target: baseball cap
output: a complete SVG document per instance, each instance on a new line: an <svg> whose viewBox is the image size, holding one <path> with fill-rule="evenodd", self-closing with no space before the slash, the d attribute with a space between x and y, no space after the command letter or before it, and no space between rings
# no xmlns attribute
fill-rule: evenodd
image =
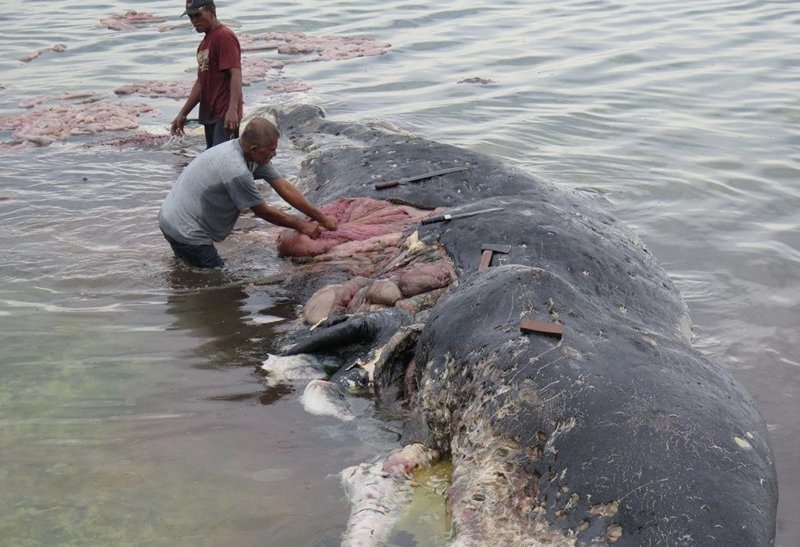
<svg viewBox="0 0 800 547"><path fill-rule="evenodd" d="M193 15L199 12L201 7L211 8L215 8L214 1L212 0L186 0L186 10L180 15Z"/></svg>

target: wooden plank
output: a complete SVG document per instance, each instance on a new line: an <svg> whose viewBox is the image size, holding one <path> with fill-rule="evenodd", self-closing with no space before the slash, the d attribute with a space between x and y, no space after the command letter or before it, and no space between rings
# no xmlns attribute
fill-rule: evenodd
<svg viewBox="0 0 800 547"><path fill-rule="evenodd" d="M487 269L490 265L493 256L493 252L494 251L490 250L483 251L481 260L479 264L478 271L483 271Z"/></svg>
<svg viewBox="0 0 800 547"><path fill-rule="evenodd" d="M532 332L561 337L563 333L564 326L560 323L539 321L531 319L523 319L520 323L520 330L523 332Z"/></svg>

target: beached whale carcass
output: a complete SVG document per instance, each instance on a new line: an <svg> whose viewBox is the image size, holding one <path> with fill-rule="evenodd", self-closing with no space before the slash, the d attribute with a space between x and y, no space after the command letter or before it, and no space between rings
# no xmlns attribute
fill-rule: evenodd
<svg viewBox="0 0 800 547"><path fill-rule="evenodd" d="M305 106L277 113L282 134L307 153L299 179L303 191L315 201L345 208L375 200L394 207L411 207L407 221L308 253L303 267L329 272L296 280L296 294L324 305L313 309L317 329L297 337L288 352L335 352L358 361L384 398L397 400L408 409L409 427L405 442L418 442L453 460L453 479L448 491L457 545L553 543L647 545L771 545L774 539L777 483L764 423L750 398L730 376L692 347L689 313L675 287L638 238L586 196L567 191L485 155L374 126L329 121L317 107ZM418 274L421 265L432 282L415 295L376 290ZM379 190L375 183L448 169L452 172ZM302 256L305 242L287 234L283 247L289 255ZM419 211L448 220L426 223ZM366 213L375 228L381 219Z"/></svg>

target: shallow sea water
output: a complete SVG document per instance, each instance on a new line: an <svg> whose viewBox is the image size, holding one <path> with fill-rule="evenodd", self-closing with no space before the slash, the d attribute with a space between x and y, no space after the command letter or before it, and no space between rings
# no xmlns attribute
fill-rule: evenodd
<svg viewBox="0 0 800 547"><path fill-rule="evenodd" d="M637 232L674 279L691 309L699 347L746 386L768 423L781 485L777 545L800 545L800 329L800 184L800 50L797 2L713 0L699 4L664 0L528 2L515 0L445 2L305 0L262 4L219 0L218 14L238 32L301 31L316 35L370 35L393 44L384 56L291 65L244 89L247 109L282 101L315 102L338 120L381 119L429 138L493 154L562 185L590 193ZM274 337L291 323L297 302L267 286L243 286L239 281L271 275L279 259L258 233L238 233L220 247L230 266L223 274L199 275L176 265L156 226L157 208L183 165L202 148L199 137L187 139L185 150L144 151L89 145L118 134L72 138L52 145L0 152L0 230L4 258L0 275L0 545L336 545L350 510L335 474L347 466L374 459L396 445L398 424L362 401L359 420L345 423L304 413L293 386L270 387L256 371ZM190 28L159 33L157 24L122 33L98 27L98 20L133 7L120 1L86 4L54 0L26 0L24 6L0 0L0 117L20 113L21 99L90 89L112 96L116 86L147 80L190 80L198 37ZM397 544L441 545L446 539L446 518L435 518L430 501L395 537ZM139 118L152 131L163 131L181 104L176 100L127 97L121 100L153 104L160 112ZM141 1L133 8L180 22L181 2ZM270 96L268 83L302 80L313 88L304 94ZM283 147L276 162L288 176L298 172L292 153ZM59 42L68 47L22 64L19 57ZM458 83L472 77L487 83Z"/></svg>

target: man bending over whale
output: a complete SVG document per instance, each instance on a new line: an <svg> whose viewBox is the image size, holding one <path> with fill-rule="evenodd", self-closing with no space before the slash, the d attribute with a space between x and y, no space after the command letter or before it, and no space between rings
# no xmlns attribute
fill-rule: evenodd
<svg viewBox="0 0 800 547"><path fill-rule="evenodd" d="M337 220L310 204L304 196L270 164L275 155L279 137L278 129L267 119L257 117L250 121L239 138L224 142L201 153L184 169L162 204L159 214L159 227L176 255L195 267L206 268L220 267L224 264L213 243L224 240L231 232L242 210L251 209L255 215L273 224L294 229L312 238L318 238L322 229L335 230L338 226ZM309 220L285 213L267 204L256 188L254 178L264 178L284 200L313 220Z"/></svg>

